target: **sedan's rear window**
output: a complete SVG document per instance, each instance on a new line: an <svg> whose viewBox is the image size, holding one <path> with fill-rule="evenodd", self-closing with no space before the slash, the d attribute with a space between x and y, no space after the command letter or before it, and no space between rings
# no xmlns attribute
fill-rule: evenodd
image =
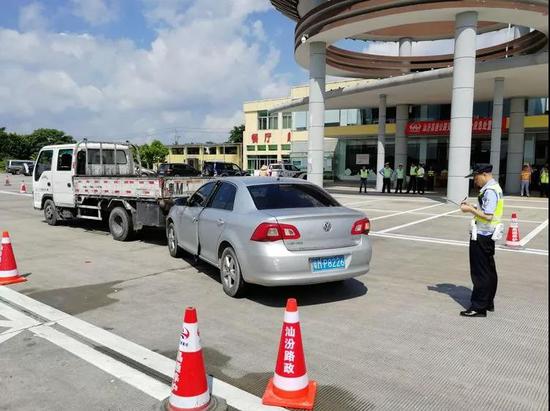
<svg viewBox="0 0 550 411"><path fill-rule="evenodd" d="M340 204L333 198L316 186L307 184L262 184L264 185L249 186L248 189L257 209L259 210L270 209L295 208L328 207L340 206Z"/></svg>

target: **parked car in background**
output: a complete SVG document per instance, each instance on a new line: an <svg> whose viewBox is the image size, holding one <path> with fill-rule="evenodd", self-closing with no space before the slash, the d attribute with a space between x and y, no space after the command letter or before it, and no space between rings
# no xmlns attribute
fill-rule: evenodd
<svg viewBox="0 0 550 411"><path fill-rule="evenodd" d="M13 174L23 174L28 176L32 175L34 167L34 161L30 160L7 160L6 165L6 172Z"/></svg>
<svg viewBox="0 0 550 411"><path fill-rule="evenodd" d="M244 176L248 174L241 169L237 164L225 162L204 162L203 165L202 172L203 176L219 176L223 177L230 176Z"/></svg>
<svg viewBox="0 0 550 411"><path fill-rule="evenodd" d="M140 170L140 175L144 177L155 177L157 176L157 172L154 171L143 167L141 167Z"/></svg>
<svg viewBox="0 0 550 411"><path fill-rule="evenodd" d="M187 164L181 163L164 163L159 165L158 172L158 176L163 176L184 177L199 176L202 174L198 170L191 166Z"/></svg>
<svg viewBox="0 0 550 411"><path fill-rule="evenodd" d="M342 206L328 193L318 186L303 180L285 178L268 180L264 177L237 177L212 180L203 185L188 199L178 198L167 216L167 235L169 252L174 257L179 257L185 251L219 268L223 290L231 297L243 296L247 282L268 286L309 284L338 281L368 273L372 252L369 237L370 222L364 213Z"/></svg>
<svg viewBox="0 0 550 411"><path fill-rule="evenodd" d="M306 171L301 170L293 164L282 162L277 163L273 163L269 165L270 175L273 177L291 177L296 178L307 179L307 175Z"/></svg>

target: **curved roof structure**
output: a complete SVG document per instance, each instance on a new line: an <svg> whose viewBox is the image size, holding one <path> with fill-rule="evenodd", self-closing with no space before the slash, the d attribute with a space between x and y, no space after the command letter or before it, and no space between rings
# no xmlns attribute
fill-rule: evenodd
<svg viewBox="0 0 550 411"><path fill-rule="evenodd" d="M415 41L422 41L454 38L454 21L457 14L466 11L476 11L478 15L478 34L499 30L511 24L531 28L530 32L512 41L478 50L477 61L495 60L508 57L536 53L546 49L548 44L548 0L413 0L338 0L326 1L304 0L271 0L273 5L284 14L297 22L295 33L295 55L297 62L305 68L309 67L309 46L311 42L325 42L327 46L327 74L363 78L386 78L408 72L415 72L447 67L453 64L453 55L395 57L360 53L333 46L342 39L393 41L405 38Z"/></svg>

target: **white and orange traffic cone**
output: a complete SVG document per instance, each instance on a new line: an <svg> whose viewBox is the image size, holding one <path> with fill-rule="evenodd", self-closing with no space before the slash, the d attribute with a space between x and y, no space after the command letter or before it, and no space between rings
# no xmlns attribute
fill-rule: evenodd
<svg viewBox="0 0 550 411"><path fill-rule="evenodd" d="M10 183L9 175L6 175L5 184L3 185L7 186L11 186L11 181Z"/></svg>
<svg viewBox="0 0 550 411"><path fill-rule="evenodd" d="M519 224L518 220L517 213L512 213L511 222L508 231L506 241L506 246L511 247L520 247L521 245L520 239Z"/></svg>
<svg viewBox="0 0 550 411"><path fill-rule="evenodd" d="M9 235L8 231L4 231L2 237L1 243L0 258L0 285L6 285L18 283L27 281L27 279L19 274Z"/></svg>
<svg viewBox="0 0 550 411"><path fill-rule="evenodd" d="M170 397L164 403L165 410L175 411L186 410L201 411L209 408L211 399L207 381L205 368L200 341L198 326L196 309L192 307L187 307L184 314L183 325L176 362L175 372L172 384Z"/></svg>
<svg viewBox="0 0 550 411"><path fill-rule="evenodd" d="M269 382L262 398L262 403L268 405L311 410L314 404L317 385L315 381L309 381L306 369L305 359L302 342L297 303L296 299L290 298L287 302L278 353L274 376Z"/></svg>
<svg viewBox="0 0 550 411"><path fill-rule="evenodd" d="M27 192L27 190L25 182L21 182L20 188L19 192L22 194L26 194Z"/></svg>

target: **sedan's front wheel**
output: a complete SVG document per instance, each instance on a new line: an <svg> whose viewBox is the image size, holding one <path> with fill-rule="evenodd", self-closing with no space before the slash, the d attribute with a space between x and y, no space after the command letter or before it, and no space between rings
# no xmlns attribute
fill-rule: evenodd
<svg viewBox="0 0 550 411"><path fill-rule="evenodd" d="M231 297L237 298L244 295L246 284L242 276L241 269L235 252L232 247L228 247L223 250L220 262L220 273L222 285L224 292Z"/></svg>
<svg viewBox="0 0 550 411"><path fill-rule="evenodd" d="M175 258L179 258L182 257L183 251L178 245L178 243L176 233L175 226L173 222L170 222L167 229L167 236L169 252L171 256Z"/></svg>

